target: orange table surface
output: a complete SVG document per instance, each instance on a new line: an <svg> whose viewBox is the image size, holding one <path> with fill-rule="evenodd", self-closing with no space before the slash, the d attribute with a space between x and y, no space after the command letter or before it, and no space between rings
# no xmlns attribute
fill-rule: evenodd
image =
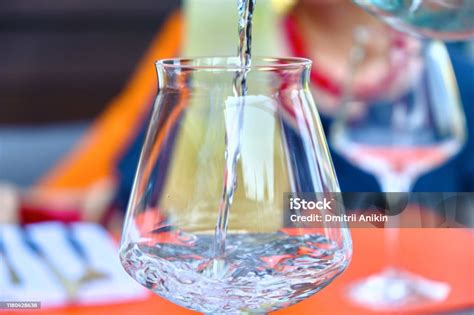
<svg viewBox="0 0 474 315"><path fill-rule="evenodd" d="M474 309L474 233L468 230L458 229L400 229L400 242L398 250L397 265L410 271L424 276L429 279L446 282L451 285L451 291L448 298L444 302L409 309L403 308L391 313L409 313L430 314L438 312ZM351 304L345 296L348 284L380 270L384 267L384 231L380 229L367 229L359 228L352 230L353 244L353 259L348 269L327 287L310 298L286 309L271 313L276 315L295 314L381 314ZM71 307L60 309L45 309L32 311L8 312L21 314L76 315L95 315L164 314L168 315L189 314L198 314L173 304L155 295L151 295L149 299L144 301L121 304L87 307Z"/></svg>

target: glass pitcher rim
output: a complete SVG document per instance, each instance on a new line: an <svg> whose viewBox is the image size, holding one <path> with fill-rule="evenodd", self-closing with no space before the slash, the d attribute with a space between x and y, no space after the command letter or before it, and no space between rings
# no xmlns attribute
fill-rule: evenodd
<svg viewBox="0 0 474 315"><path fill-rule="evenodd" d="M226 71L253 70L265 71L278 70L286 70L310 67L313 63L310 59L299 57L276 57L258 56L252 57L252 64L244 67L238 65L238 57L234 56L215 56L211 57L167 58L158 60L155 62L155 66L170 70L183 70Z"/></svg>

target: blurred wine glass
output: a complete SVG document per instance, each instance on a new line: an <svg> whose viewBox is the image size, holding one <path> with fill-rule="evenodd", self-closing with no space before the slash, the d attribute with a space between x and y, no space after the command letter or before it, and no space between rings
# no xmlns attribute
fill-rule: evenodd
<svg viewBox="0 0 474 315"><path fill-rule="evenodd" d="M383 192L396 199L394 192L409 192L419 176L441 165L457 154L463 146L466 139L465 119L459 97L455 77L445 45L437 41L421 41L393 32L393 44L387 53L375 58L379 58L386 74L374 88L365 91L357 90L354 78L360 75L361 65L366 55L365 48L371 38L381 36L363 28L356 31L356 44L352 53L350 77L347 81L344 100L339 115L332 125L331 136L332 147L352 164L373 175L377 178ZM438 298L426 291L422 277L414 275L395 266L387 266L382 272L372 276L352 286L351 297L357 302L373 308L389 308ZM390 218L390 226L385 231L387 257L393 265L393 253L396 249L399 225L397 215Z"/></svg>
<svg viewBox="0 0 474 315"><path fill-rule="evenodd" d="M457 40L474 38L474 1L470 0L353 0L355 3L381 19L396 29L410 34L434 39L447 40Z"/></svg>

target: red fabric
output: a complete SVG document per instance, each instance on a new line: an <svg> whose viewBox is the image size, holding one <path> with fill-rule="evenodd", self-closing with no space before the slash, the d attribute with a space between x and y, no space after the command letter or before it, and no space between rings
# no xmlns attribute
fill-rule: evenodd
<svg viewBox="0 0 474 315"><path fill-rule="evenodd" d="M285 28L288 41L292 50L293 55L297 57L303 57L308 58L307 49L305 48L304 41L301 35L298 31L296 22L291 14L285 18L284 23ZM324 90L334 96L341 96L342 90L340 86L332 81L329 77L322 74L313 69L311 72L311 79L312 83L317 85Z"/></svg>
<svg viewBox="0 0 474 315"><path fill-rule="evenodd" d="M52 209L29 205L27 204L22 204L20 210L20 223L25 224L34 223L48 221L59 221L64 223L68 223L77 222L81 220L81 212L77 209Z"/></svg>

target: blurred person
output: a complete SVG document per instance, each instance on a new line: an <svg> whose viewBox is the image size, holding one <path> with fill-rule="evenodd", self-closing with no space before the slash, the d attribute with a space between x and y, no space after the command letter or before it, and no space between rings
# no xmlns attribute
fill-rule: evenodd
<svg viewBox="0 0 474 315"><path fill-rule="evenodd" d="M77 148L73 151L39 183L38 187L46 189L70 187L85 190L105 178L113 178L114 185L106 185L107 191L117 190L115 202L120 208L126 207L139 157L153 100L156 92L156 81L153 64L158 59L173 57L183 54L204 55L215 55L224 45L230 54L236 51L237 38L217 27L231 39L227 45L208 33L211 24L207 20L205 29L196 28L196 17L203 16L206 12L196 13L196 7L192 11L192 1L188 1L184 11L173 14L159 33L123 92L110 104L106 112L102 114ZM354 81L353 88L355 94L380 89L384 77L389 70L385 63L380 63L380 57L402 41L409 47L416 49L415 40L402 35L392 36L394 31L347 0L299 0L281 14L263 36L254 36L254 43L257 47L260 41L270 43L267 49L256 49L258 54L275 55L290 55L310 58L313 62L312 79L312 89L327 137L329 132L329 127L342 99L344 83L348 75L349 53L354 44L353 31L360 26L368 27L381 35L368 42L366 56ZM444 165L421 177L414 186L414 191L474 191L474 155L472 133L474 89L470 88L474 85L474 65L462 54L453 48L450 52L467 118L468 128L468 142L461 153ZM379 187L374 177L352 165L336 153L331 151L335 168L342 191L380 191ZM259 1L256 14L275 3ZM231 30L235 24L226 17L221 17ZM254 26L258 32L259 19L255 20ZM208 37L199 37L199 31Z"/></svg>

